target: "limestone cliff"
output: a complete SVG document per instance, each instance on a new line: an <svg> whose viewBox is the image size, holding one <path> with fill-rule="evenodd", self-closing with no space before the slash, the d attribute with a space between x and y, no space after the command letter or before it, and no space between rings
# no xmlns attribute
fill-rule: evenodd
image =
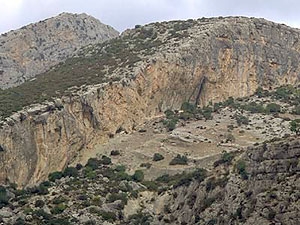
<svg viewBox="0 0 300 225"><path fill-rule="evenodd" d="M40 73L44 72L53 66L63 61L72 55L76 50L85 45L101 42L114 37L118 36L118 32L111 27L104 24L92 17L85 14L79 14L63 13L58 16L29 25L17 30L11 31L0 36L0 88L3 89L18 85Z"/></svg>
<svg viewBox="0 0 300 225"><path fill-rule="evenodd" d="M62 80L67 75L76 77L77 85L90 84L65 93L61 99L39 105L35 107L31 106L12 116L2 123L0 139L1 150L0 181L14 182L22 186L33 184L45 178L49 172L61 169L76 157L79 151L88 151L96 143L100 143L120 129L129 132L148 118L169 108L178 108L185 101L203 105L211 101L220 101L230 96L239 97L250 95L260 86L270 88L284 84L297 84L300 80L298 59L300 55L299 30L260 19L250 18L231 17L157 23L126 31L120 38L104 44L82 49L73 63L56 72ZM9 96L16 96L15 92L24 98L35 90L39 77L36 81L28 82L14 90ZM62 89L54 90L49 97L44 89L40 94L51 100L55 95L60 96ZM2 102L8 101L7 92L3 92ZM51 88L56 86L57 81L49 81Z"/></svg>

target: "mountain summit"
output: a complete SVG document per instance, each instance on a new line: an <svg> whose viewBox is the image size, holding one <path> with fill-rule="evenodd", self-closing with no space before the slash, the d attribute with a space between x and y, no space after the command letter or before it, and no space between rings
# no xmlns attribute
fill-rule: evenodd
<svg viewBox="0 0 300 225"><path fill-rule="evenodd" d="M0 35L0 88L3 89L18 85L40 73L47 71L48 69L71 56L75 51L83 46L90 44L98 43L114 37L118 36L118 32L111 27L102 23L98 20L84 13L80 14L62 13L55 17L25 26L17 30Z"/></svg>

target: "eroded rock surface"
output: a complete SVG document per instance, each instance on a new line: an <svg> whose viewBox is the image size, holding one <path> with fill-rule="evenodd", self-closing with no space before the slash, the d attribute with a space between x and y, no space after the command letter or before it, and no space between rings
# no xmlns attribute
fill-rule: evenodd
<svg viewBox="0 0 300 225"><path fill-rule="evenodd" d="M189 185L178 188L165 196L165 206L161 214L160 220L156 224L257 224L271 224L276 223L297 225L300 221L299 216L299 188L300 182L299 177L300 169L299 165L300 147L299 140L290 140L289 142L283 141L272 144L267 144L256 147L251 147L236 160L233 167L222 166L218 169L213 170L213 174L203 182L193 182ZM247 177L242 177L239 166L242 162L245 166L245 173Z"/></svg>
<svg viewBox="0 0 300 225"><path fill-rule="evenodd" d="M3 89L18 85L40 73L44 72L53 66L63 61L69 57L77 50L81 47L90 44L101 42L114 37L118 36L118 32L111 27L102 23L96 19L85 14L79 14L63 13L58 16L25 26L17 30L11 31L0 36L0 88Z"/></svg>

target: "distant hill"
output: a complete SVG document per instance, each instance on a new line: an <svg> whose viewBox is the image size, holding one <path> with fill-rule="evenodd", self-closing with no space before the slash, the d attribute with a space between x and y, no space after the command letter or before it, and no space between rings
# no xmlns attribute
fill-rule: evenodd
<svg viewBox="0 0 300 225"><path fill-rule="evenodd" d="M4 89L18 85L40 73L47 71L48 69L71 56L75 51L85 45L98 43L114 37L118 36L118 32L111 27L102 23L98 20L86 14L79 14L63 13L58 16L41 21L1 35L0 38L0 88Z"/></svg>

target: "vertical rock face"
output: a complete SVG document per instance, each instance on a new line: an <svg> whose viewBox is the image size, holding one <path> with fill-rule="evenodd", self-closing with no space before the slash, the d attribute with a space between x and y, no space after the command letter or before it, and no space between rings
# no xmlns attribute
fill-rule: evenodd
<svg viewBox="0 0 300 225"><path fill-rule="evenodd" d="M40 73L44 72L53 66L63 61L72 55L76 50L85 45L101 42L114 37L118 36L118 32L111 27L102 23L96 19L85 14L77 14L63 13L58 16L23 27L20 29L0 35L0 88L3 89L18 85Z"/></svg>
<svg viewBox="0 0 300 225"><path fill-rule="evenodd" d="M298 59L300 55L299 31L285 26L259 19L239 18L218 18L186 21L182 22L168 22L160 24L151 24L135 30L125 32L118 40L98 49L99 46L93 46L90 54L100 54L93 57L100 61L103 57L102 53L111 50L110 55L107 59L107 64L103 63L104 71L95 71L96 76L102 72L103 77L118 78L119 82L106 83L84 87L78 92L62 98L61 103L49 103L35 107L30 107L10 117L0 130L0 169L0 183L8 180L22 186L31 185L46 178L49 172L62 169L81 151L86 151L95 144L100 142L121 128L130 132L136 125L157 114L169 108L178 109L185 100L193 103L206 104L210 101L217 102L225 99L230 96L237 97L243 97L254 93L258 86L269 88L285 84L297 84L300 79L300 71ZM133 54L136 48L139 59L134 65L124 63L122 68L118 67L128 55ZM89 65L79 64L83 68L87 70L93 69ZM149 35L137 40L141 33ZM124 53L120 46L129 50ZM112 58L114 63L108 64ZM139 46L133 46L137 42Z"/></svg>

